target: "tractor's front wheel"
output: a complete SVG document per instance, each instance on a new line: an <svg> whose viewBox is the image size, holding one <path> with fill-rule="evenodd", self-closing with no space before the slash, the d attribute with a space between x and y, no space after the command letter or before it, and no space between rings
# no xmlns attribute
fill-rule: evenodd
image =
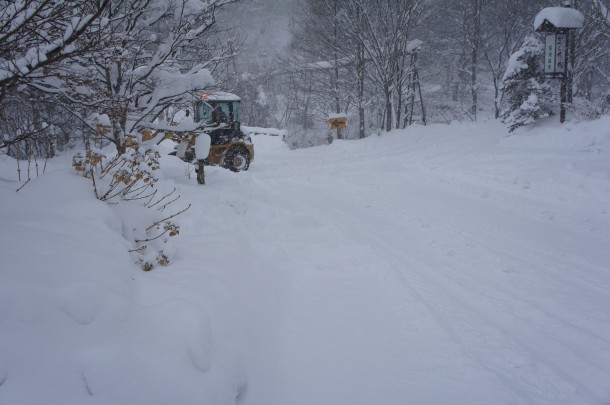
<svg viewBox="0 0 610 405"><path fill-rule="evenodd" d="M248 170L250 163L250 155L247 149L241 147L237 147L229 150L226 155L224 163L225 167L232 171L237 172Z"/></svg>

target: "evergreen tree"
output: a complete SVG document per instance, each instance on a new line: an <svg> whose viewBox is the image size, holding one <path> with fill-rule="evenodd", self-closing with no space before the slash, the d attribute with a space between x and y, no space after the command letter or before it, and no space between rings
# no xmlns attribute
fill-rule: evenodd
<svg viewBox="0 0 610 405"><path fill-rule="evenodd" d="M552 88L545 77L542 64L544 49L543 42L533 37L528 37L519 50L512 55L508 63L508 67L503 79L504 102L505 106L501 115L502 122L509 126L510 133L520 126L530 124L540 117L552 115L553 111L552 105L554 100Z"/></svg>

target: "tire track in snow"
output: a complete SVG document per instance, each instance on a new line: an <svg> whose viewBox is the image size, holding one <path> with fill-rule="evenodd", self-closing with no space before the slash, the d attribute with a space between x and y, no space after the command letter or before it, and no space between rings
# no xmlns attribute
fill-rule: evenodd
<svg viewBox="0 0 610 405"><path fill-rule="evenodd" d="M335 212L327 209L319 205L312 204L310 200L296 200L295 197L302 194L302 190L291 192L278 192L279 189L287 190L284 186L280 187L278 183L274 181L263 182L256 180L257 186L265 196L273 195L273 201L280 202L282 206L290 206L300 216L307 215L308 212L312 217L316 217L316 222L324 222L336 225L336 220L332 220L335 216ZM408 299L403 292L399 293L400 300L404 303L405 307L413 307L413 301L419 302L422 307L426 308L432 319L436 319L437 323L447 336L449 341L453 343L456 347L463 351L464 347L459 344L459 336L448 323L444 321L444 318L437 313L437 309L430 305L420 294L416 288L412 287L408 284L403 286L408 288L413 299ZM486 369L497 378L503 381L505 387L508 387L512 384L502 375L497 373L493 370L483 364L480 368ZM521 400L517 403L532 403L527 396L520 392L510 392ZM356 240L360 244L366 245L369 241L370 235L367 237L362 237L355 239L351 234L346 240ZM440 378L446 383L454 384L454 380L463 376L453 375L449 380ZM387 306L381 310L390 313L394 312L396 308ZM463 390L468 384L464 380L461 385L457 385ZM444 339L439 335L434 341L440 343ZM330 299L334 301L338 300L341 301L341 296L337 297L334 296ZM465 359L473 358L471 356L461 356ZM489 402L483 402L475 401L475 403L485 404ZM377 251L379 250L376 244L373 250ZM421 366L424 366L427 360L424 360ZM490 387L485 387L484 391L488 391ZM311 241L304 241L305 246ZM446 363L451 363L451 360L446 359ZM377 299L376 306L381 305ZM317 200L317 202L322 203L323 199ZM449 354L449 351L442 353L445 355ZM513 401L510 401L506 404L513 404ZM372 274L369 276L376 276L379 274ZM353 234L359 235L360 231ZM329 307L335 307L332 303ZM488 381L488 378L484 378L484 381ZM390 278L396 279L395 275ZM483 376L477 374L478 378ZM421 340L428 340L427 337ZM403 377L407 378L410 377L406 375ZM472 396L469 392L468 397ZM436 403L445 403L443 402L433 402ZM312 210L310 207L316 207ZM372 320L363 320L369 322ZM354 355L358 355L355 351ZM385 300L380 301L385 303ZM323 315L328 317L328 314ZM323 212L326 214L319 214ZM319 219L323 217L326 219ZM340 228L344 228L342 225ZM383 255L385 258L387 255ZM327 300L329 297L325 297Z"/></svg>
<svg viewBox="0 0 610 405"><path fill-rule="evenodd" d="M489 212L493 211L494 222L508 224L514 229L505 229L499 226L493 227L486 223L479 221L476 228L476 233L464 230L453 218L452 204L443 204L443 209L436 209L437 216L441 212L442 217L426 218L426 227L436 229L433 235L444 234L450 234L464 241L465 245L474 244L485 249L489 254L518 258L528 252L527 257L540 257L539 262L519 258L519 262L527 262L538 270L547 273L549 282L553 283L557 276L568 279L563 283L556 283L561 286L570 283L578 284L592 292L605 296L610 288L610 280L604 280L597 278L591 278L590 270L593 266L598 274L604 274L606 269L603 265L591 262L584 263L568 256L564 251L545 251L548 247L537 245L530 240L529 244L522 240L525 237L531 239L531 235L523 234L524 224L531 226L530 219L521 217L517 214L506 215L501 207L486 204L480 200L471 200L473 206L477 206ZM578 242L579 252L603 254L605 258L603 262L610 263L610 255L604 248L592 247L599 244L596 240L589 238L584 241L582 235L572 234L556 240L566 246ZM416 207L419 211L427 212L436 202L430 203L409 198L407 202L410 208ZM427 183L415 178L409 178L409 183L428 190L433 190ZM341 188L350 187L355 195L354 189L361 190L358 185L341 182ZM544 230L558 238L564 229L558 228L551 228L553 232ZM466 200L466 196L449 192L457 199ZM522 226L516 228L511 225L514 221L520 222ZM403 218L407 222L414 222L416 217ZM548 228L554 225L546 223L538 223L543 227ZM386 211L398 211L393 207L386 207ZM498 222L496 216L502 216L504 220ZM437 184L438 188L442 188L443 184ZM558 260L557 256L565 256ZM545 265L552 262L553 266ZM501 246L501 252L497 246ZM589 255L581 253L585 257ZM544 267L539 263L545 263Z"/></svg>
<svg viewBox="0 0 610 405"><path fill-rule="evenodd" d="M467 343L472 342L486 343L492 334L495 340L505 342L501 346L509 351L515 359L527 359L521 362L517 361L516 369L528 366L529 389L542 399L552 401L561 400L562 395L569 398L575 391L586 396L591 403L601 403L601 399L590 392L590 388L575 379L573 375L568 374L554 361L544 355L500 324L492 320L479 309L473 307L449 288L447 281L443 280L432 271L424 275L419 268L427 268L434 270L434 265L426 264L426 260L421 258L417 261L394 246L396 242L385 233L378 232L375 227L362 228L349 224L354 221L341 210L328 207L345 206L347 201L336 199L322 206L319 199L309 199L307 205L317 207L316 212L324 212L331 219L341 218L340 225L352 235L360 235L360 240L384 242L375 244L375 249L394 259L396 274L403 284L424 303L428 306L450 336L460 343L467 352L480 363L482 367L489 369L489 359L497 356L497 363L492 371L502 376L508 382L524 385L520 378L506 371L507 360L503 357L507 353L481 353L473 348L479 345ZM453 313L458 306L465 314L466 320L459 325L478 324L480 328L474 328L469 332L464 328L455 328L451 319L442 314L446 312ZM409 281L399 268L405 263L411 263L410 268L418 275L418 286L413 285L412 272ZM310 192L304 194L302 189L292 190L294 195L315 195L329 197L330 193L319 193L320 189L309 186ZM438 286L442 285L444 304L438 298L439 288L429 289L430 284ZM559 380L562 387L575 385L574 391L563 389L554 385ZM488 331L484 335L478 338L477 329ZM393 224L385 223L382 229L393 229ZM429 291L426 298L421 294L426 287ZM541 372L547 374L547 378L540 379ZM528 359L535 359L535 364L529 364ZM379 217L374 220L379 223ZM527 355L523 356L524 351Z"/></svg>
<svg viewBox="0 0 610 405"><path fill-rule="evenodd" d="M410 295L425 306L431 315L449 338L451 340L461 347L461 350L467 357L472 359L478 363L481 369L485 369L494 375L508 387L514 386L515 380L507 377L504 373L498 371L498 369L490 367L485 361L478 356L474 356L470 348L464 341L462 336L459 332L446 317L442 315L442 310L431 301L438 301L438 291L435 289L429 294L437 298L432 299L423 297L422 289L430 289L430 282L420 282L416 287L413 282L406 279L401 271L397 269L397 264L393 264L393 269L394 275L403 286L409 291ZM371 235L380 237L380 234L355 227L343 225L344 230L348 228L350 235L359 235L358 240L371 241ZM320 200L307 200L307 204L302 201L291 201L300 207L309 206L317 207L315 212L320 212L323 208L320 204ZM375 243L374 250L384 252L381 256L386 258L395 256L392 262L397 263L395 257L396 253L391 249L382 247ZM348 224L353 220L347 217L342 212L336 211L332 211L332 215L329 214L327 208L324 208L330 218L342 218L341 224ZM532 402L529 396L519 391L515 392L522 399L523 403L537 404L539 402ZM275 191L278 187L269 187L269 192L274 193L279 197L282 194ZM446 307L451 307L451 311L455 314L455 305L449 305ZM403 263L403 258L397 262ZM388 307L388 311L393 310ZM408 302L405 296L405 302Z"/></svg>

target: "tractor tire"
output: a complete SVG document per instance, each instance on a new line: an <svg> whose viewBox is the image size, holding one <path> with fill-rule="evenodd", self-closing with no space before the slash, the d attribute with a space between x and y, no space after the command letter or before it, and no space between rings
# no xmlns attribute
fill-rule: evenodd
<svg viewBox="0 0 610 405"><path fill-rule="evenodd" d="M224 165L226 168L232 171L237 172L248 170L250 163L250 159L251 159L249 151L243 147L234 147L229 150L225 156Z"/></svg>

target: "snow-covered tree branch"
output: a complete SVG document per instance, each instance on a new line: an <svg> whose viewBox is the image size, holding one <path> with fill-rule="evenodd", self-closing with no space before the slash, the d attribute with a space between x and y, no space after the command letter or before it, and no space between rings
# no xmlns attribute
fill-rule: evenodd
<svg viewBox="0 0 610 405"><path fill-rule="evenodd" d="M0 103L8 91L21 84L28 84L49 75L49 71L55 68L62 62L81 54L94 46L97 40L95 33L105 25L100 19L111 3L111 0L66 0L62 1L42 0L0 0Z"/></svg>

